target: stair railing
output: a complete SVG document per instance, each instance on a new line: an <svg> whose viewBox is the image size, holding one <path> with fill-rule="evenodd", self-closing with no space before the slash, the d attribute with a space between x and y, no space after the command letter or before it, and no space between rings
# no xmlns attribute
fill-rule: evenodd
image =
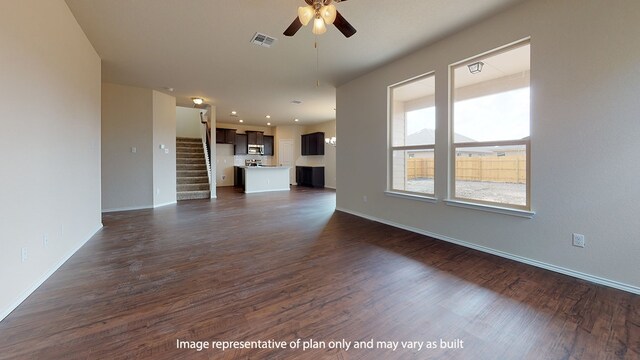
<svg viewBox="0 0 640 360"><path fill-rule="evenodd" d="M211 145L211 140L210 129L208 125L208 121L204 117L202 111L200 114L201 122L203 125L204 130L202 132L202 142L205 155L206 166L207 170L208 179L210 190L212 190L214 185L212 182L212 176L210 156L211 152L210 153Z"/></svg>

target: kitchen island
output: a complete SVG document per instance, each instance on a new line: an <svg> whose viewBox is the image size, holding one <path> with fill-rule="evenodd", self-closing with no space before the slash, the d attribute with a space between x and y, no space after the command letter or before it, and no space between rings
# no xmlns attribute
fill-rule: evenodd
<svg viewBox="0 0 640 360"><path fill-rule="evenodd" d="M236 166L235 182L236 186L242 186L245 193L256 193L274 191L290 191L290 186L289 182L290 178L290 167L286 166Z"/></svg>

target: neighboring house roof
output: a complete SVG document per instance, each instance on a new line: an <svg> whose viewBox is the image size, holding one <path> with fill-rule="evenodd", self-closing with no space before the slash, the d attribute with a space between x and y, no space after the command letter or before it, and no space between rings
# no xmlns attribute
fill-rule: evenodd
<svg viewBox="0 0 640 360"><path fill-rule="evenodd" d="M423 130L407 135L405 139L406 141L406 146L419 145L431 144L435 144L435 129L424 129ZM463 135L455 133L454 136L454 142L472 142L476 141Z"/></svg>

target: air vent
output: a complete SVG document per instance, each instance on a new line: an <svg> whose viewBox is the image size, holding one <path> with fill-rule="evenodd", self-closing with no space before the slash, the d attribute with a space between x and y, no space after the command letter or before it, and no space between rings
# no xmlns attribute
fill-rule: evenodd
<svg viewBox="0 0 640 360"><path fill-rule="evenodd" d="M252 38L250 42L257 45L265 47L270 47L275 43L276 39L265 34L260 33L256 32Z"/></svg>

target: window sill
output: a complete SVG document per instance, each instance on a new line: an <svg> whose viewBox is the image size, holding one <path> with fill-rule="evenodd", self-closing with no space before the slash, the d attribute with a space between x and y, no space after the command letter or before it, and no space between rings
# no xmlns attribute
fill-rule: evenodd
<svg viewBox="0 0 640 360"><path fill-rule="evenodd" d="M389 196L407 199L420 201L432 203L436 203L437 202L437 198L430 196L413 194L411 193L406 193L394 191L385 191L385 194Z"/></svg>
<svg viewBox="0 0 640 360"><path fill-rule="evenodd" d="M443 201L448 205L452 206L471 209L484 211L508 215L526 218L532 219L535 215L535 212L531 211L495 206L474 203L456 200L447 199Z"/></svg>

